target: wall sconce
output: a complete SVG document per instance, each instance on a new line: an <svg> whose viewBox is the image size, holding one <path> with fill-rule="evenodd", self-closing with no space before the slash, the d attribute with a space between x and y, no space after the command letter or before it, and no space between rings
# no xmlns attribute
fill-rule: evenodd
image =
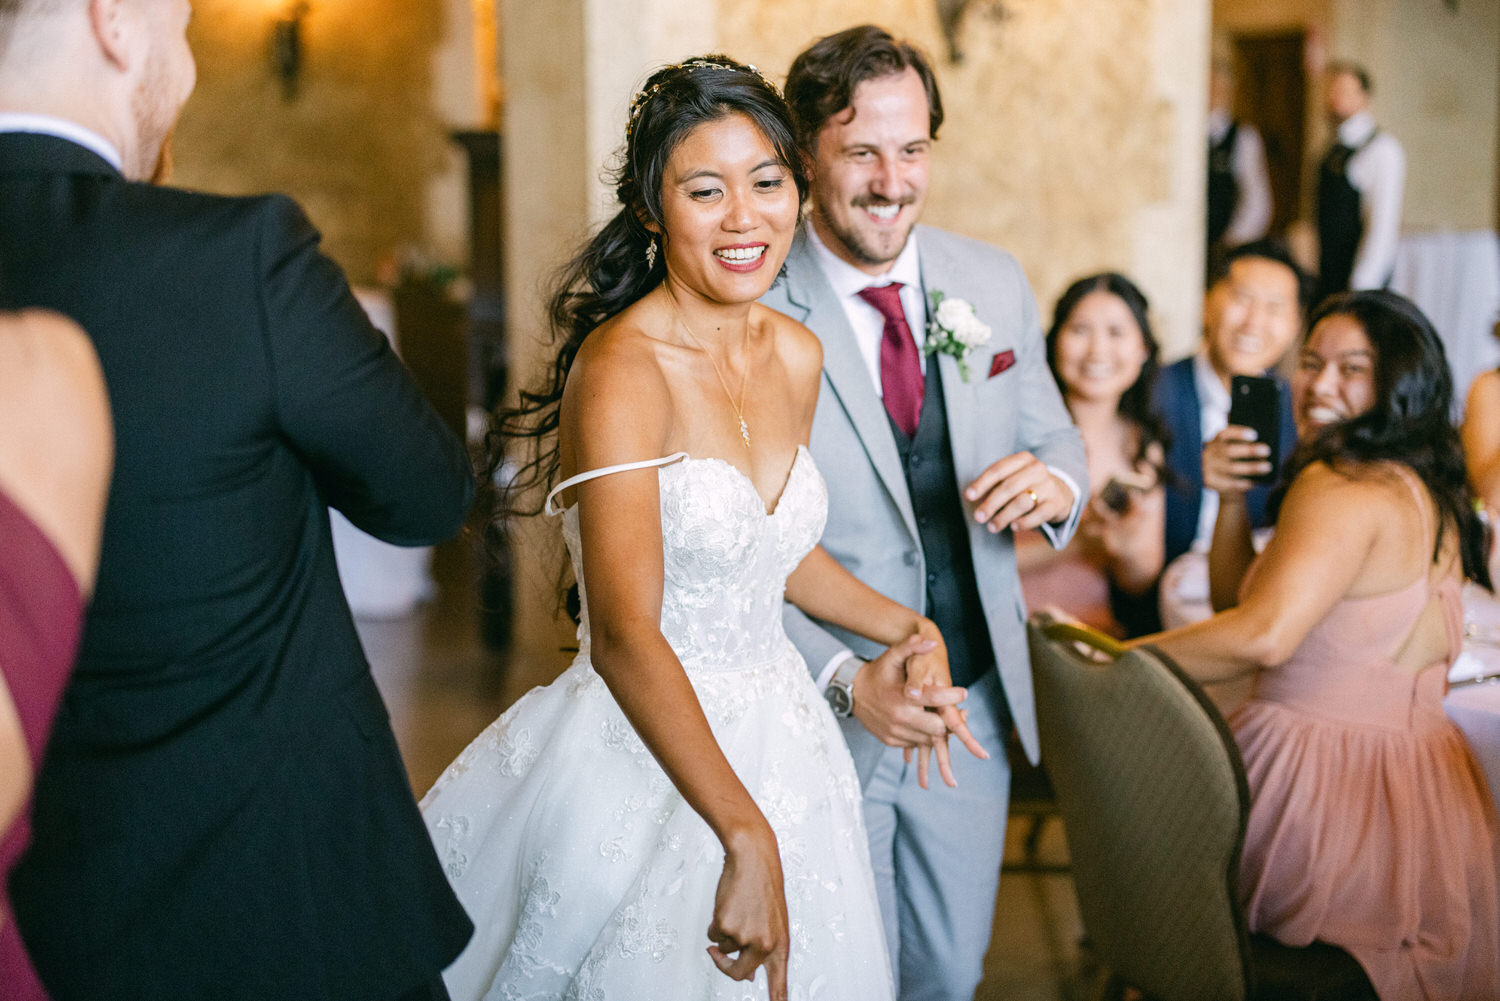
<svg viewBox="0 0 1500 1001"><path fill-rule="evenodd" d="M290 0L284 15L273 22L271 41L271 57L274 70L282 85L284 101L291 102L296 98L302 59L302 24L310 9L309 0Z"/></svg>
<svg viewBox="0 0 1500 1001"><path fill-rule="evenodd" d="M969 10L974 9L986 17L997 22L1003 22L1012 16L1004 0L936 0L936 9L940 25L947 43L949 63L960 64L965 56L959 36L962 21Z"/></svg>

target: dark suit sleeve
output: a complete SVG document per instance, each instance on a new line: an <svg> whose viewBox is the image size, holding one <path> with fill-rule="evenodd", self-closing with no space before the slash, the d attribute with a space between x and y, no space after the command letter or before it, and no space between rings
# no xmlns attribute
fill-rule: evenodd
<svg viewBox="0 0 1500 1001"><path fill-rule="evenodd" d="M366 532L397 545L427 545L453 536L462 525L475 490L472 471L463 446L436 414L387 343L355 300L340 269L318 250L320 235L290 198L268 197L256 238L263 327L272 374L279 430L310 467L325 501Z"/></svg>

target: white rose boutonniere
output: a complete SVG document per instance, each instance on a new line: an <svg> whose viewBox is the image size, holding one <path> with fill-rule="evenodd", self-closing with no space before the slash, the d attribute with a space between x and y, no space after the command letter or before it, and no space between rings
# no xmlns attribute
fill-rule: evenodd
<svg viewBox="0 0 1500 1001"><path fill-rule="evenodd" d="M979 319L973 306L964 299L948 296L938 289L930 292L931 312L927 327L924 354L931 355L939 352L953 356L956 360L962 377L967 383L972 375L966 360L971 350L988 342L992 332L990 327Z"/></svg>

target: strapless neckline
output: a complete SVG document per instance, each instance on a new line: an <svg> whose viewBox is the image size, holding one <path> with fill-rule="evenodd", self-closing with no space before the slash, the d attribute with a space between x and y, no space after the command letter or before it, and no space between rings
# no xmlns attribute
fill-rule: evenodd
<svg viewBox="0 0 1500 1001"><path fill-rule="evenodd" d="M759 503L760 509L767 519L774 518L781 510L781 502L808 453L806 446L798 444L792 460L783 478L782 483L773 501L768 505L748 473L728 460L715 456L696 457L688 455L674 466L683 466L689 463L700 463L721 467L731 472L734 478L753 494ZM668 465L664 470L674 468Z"/></svg>

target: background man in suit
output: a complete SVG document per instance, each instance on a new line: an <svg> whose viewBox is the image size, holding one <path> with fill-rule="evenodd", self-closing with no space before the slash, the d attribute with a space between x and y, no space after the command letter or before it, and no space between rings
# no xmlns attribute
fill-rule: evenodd
<svg viewBox="0 0 1500 1001"><path fill-rule="evenodd" d="M1301 332L1307 280L1281 240L1263 240L1231 249L1221 263L1205 295L1203 342L1198 352L1160 371L1155 390L1155 405L1171 436L1167 457L1166 530L1165 562L1169 563L1190 549L1208 550L1218 510L1218 494L1204 487L1204 446L1217 440L1228 426L1231 378L1235 375L1274 376L1281 392L1279 457L1284 462L1296 444L1288 381L1272 371ZM1245 498L1254 528L1266 525L1265 508L1270 485L1257 485ZM1234 432L1234 451L1260 451L1265 445L1246 446ZM1218 446L1230 447L1227 439Z"/></svg>
<svg viewBox="0 0 1500 1001"><path fill-rule="evenodd" d="M1395 137L1378 127L1369 110L1371 81L1366 69L1352 62L1331 62L1325 74L1325 109L1335 136L1320 165L1317 192L1317 224L1319 239L1319 270L1315 302L1341 291L1387 287L1394 269L1400 235L1405 174L1404 149Z"/></svg>
<svg viewBox="0 0 1500 1001"><path fill-rule="evenodd" d="M459 530L473 493L468 459L353 300L341 271L317 250L318 236L292 201L278 196L231 199L148 186L196 73L185 37L189 0L14 0L0 5L0 308L47 306L77 319L96 343L111 398L118 445L97 585L78 660L36 787L34 844L11 881L17 922L54 999L369 999L445 997L436 978L471 932L428 841L337 578L326 507L333 504L364 529L397 544L430 544Z"/></svg>
<svg viewBox="0 0 1500 1001"><path fill-rule="evenodd" d="M787 628L828 693L860 770L875 873L901 998L970 999L981 977L1002 857L1009 785L1004 743L1013 722L1031 759L1038 748L1021 600L1010 527L1044 527L1059 546L1071 533L1087 483L1083 449L1047 369L1035 303L1017 261L996 247L916 225L928 187L929 154L943 115L937 85L924 56L875 26L861 26L824 38L795 59L785 89L805 147L815 157L814 212L789 253L786 278L763 301L812 327L824 344L824 378L812 433L812 450L828 482L830 514L822 545L870 586L934 619L945 636L955 689L909 696L899 663L860 641L789 612ZM923 791L902 747L942 750L947 735L941 718L924 707L947 705L966 690L967 727L990 756L954 754L950 770L958 785ZM975 344L964 356L920 353L932 317ZM930 295L944 293L947 310L929 309ZM990 328L987 341L975 330L975 319Z"/></svg>
<svg viewBox="0 0 1500 1001"><path fill-rule="evenodd" d="M1207 240L1206 257L1211 273L1215 263L1227 249L1265 236L1273 217L1273 203L1263 140L1254 124L1234 117L1235 77L1232 65L1226 60L1216 59L1211 66L1208 115Z"/></svg>

